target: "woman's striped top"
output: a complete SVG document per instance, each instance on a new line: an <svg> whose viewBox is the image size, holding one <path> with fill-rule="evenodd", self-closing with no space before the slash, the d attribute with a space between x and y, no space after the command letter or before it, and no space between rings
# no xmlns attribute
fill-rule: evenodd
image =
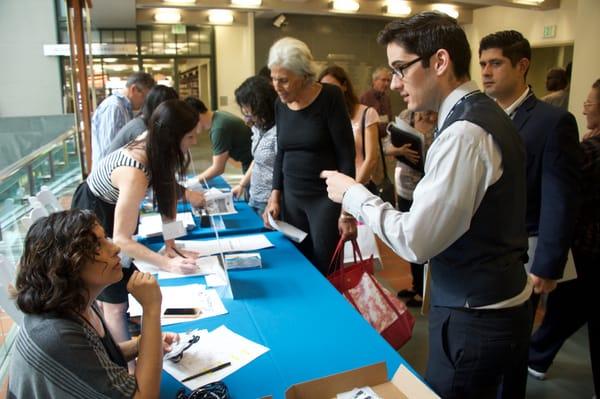
<svg viewBox="0 0 600 399"><path fill-rule="evenodd" d="M87 184L94 195L111 204L116 204L119 194L119 189L112 184L111 177L112 173L116 168L125 166L139 169L144 172L149 181L150 174L144 165L130 156L122 149L110 153L105 157L93 168L91 173L87 179Z"/></svg>

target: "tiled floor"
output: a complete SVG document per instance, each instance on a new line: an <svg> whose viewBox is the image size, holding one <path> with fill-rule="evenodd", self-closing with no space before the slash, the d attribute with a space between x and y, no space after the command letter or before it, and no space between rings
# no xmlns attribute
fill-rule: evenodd
<svg viewBox="0 0 600 399"><path fill-rule="evenodd" d="M567 341L557 356L554 363L549 371L547 380L541 381L529 378L527 388L527 399L591 399L593 394L593 387L589 354L589 343L587 333L587 327L584 327ZM417 371L423 375L426 369L426 363L428 348L427 318L421 315L418 309L410 308L416 320L412 338L399 352ZM378 273L378 277L387 281L389 285L397 291L411 286L410 268L407 262L398 257L382 243L379 247L385 269ZM543 310L539 309L536 318L538 324L543 316Z"/></svg>

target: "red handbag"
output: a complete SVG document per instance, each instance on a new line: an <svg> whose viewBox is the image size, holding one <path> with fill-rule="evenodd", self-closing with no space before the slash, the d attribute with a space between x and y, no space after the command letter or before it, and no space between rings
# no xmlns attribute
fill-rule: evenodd
<svg viewBox="0 0 600 399"><path fill-rule="evenodd" d="M329 281L382 336L395 350L399 349L411 338L415 320L403 302L399 300L375 279L373 269L374 262L373 257L366 260L363 259L356 241L352 241L354 257L354 263L343 268L343 252L344 242L340 240L333 255L330 265L330 269L338 267L335 271L328 276Z"/></svg>

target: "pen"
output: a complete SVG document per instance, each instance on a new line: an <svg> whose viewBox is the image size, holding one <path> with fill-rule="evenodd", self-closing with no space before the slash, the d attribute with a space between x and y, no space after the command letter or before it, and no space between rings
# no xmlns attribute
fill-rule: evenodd
<svg viewBox="0 0 600 399"><path fill-rule="evenodd" d="M181 380L181 382L185 382L196 378L207 374L212 373L225 368L231 365L231 362L227 362L225 363L224 363L194 375L185 378Z"/></svg>
<svg viewBox="0 0 600 399"><path fill-rule="evenodd" d="M172 248L175 253L183 258L188 258L180 252L176 247L172 247Z"/></svg>

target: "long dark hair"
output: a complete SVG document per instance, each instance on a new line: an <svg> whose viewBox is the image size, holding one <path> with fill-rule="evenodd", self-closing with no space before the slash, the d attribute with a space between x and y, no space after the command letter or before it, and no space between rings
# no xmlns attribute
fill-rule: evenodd
<svg viewBox="0 0 600 399"><path fill-rule="evenodd" d="M71 210L53 213L36 221L27 232L24 251L20 261L16 283L15 294L17 306L25 313L38 314L53 312L63 315L71 315L85 309L90 296L85 290L81 275L82 268L94 259L100 247L99 241L93 230L98 223L96 216L90 210Z"/></svg>
<svg viewBox="0 0 600 399"><path fill-rule="evenodd" d="M255 118L255 122L258 128L266 132L275 125L274 105L277 98L277 94L270 82L262 76L257 75L246 79L235 91L235 95L236 101L240 107L248 107Z"/></svg>
<svg viewBox="0 0 600 399"><path fill-rule="evenodd" d="M198 122L198 113L181 100L169 100L160 104L153 113L148 123L148 134L146 141L147 167L151 175L150 185L154 191L154 201L160 213L171 218L175 218L175 204L177 200L177 187L176 172L183 180L190 162L189 158L181 150L181 141L186 134L195 128Z"/></svg>
<svg viewBox="0 0 600 399"><path fill-rule="evenodd" d="M353 116L356 105L360 103L354 91L351 81L346 72L342 67L335 65L326 67L319 75L318 79L319 83L325 76L329 75L336 79L342 86L345 86L346 90L342 90L344 94L344 98L345 102L350 118Z"/></svg>
<svg viewBox="0 0 600 399"><path fill-rule="evenodd" d="M141 111L141 117L144 123L144 125L148 126L149 120L152 114L158 105L165 101L173 99L178 99L178 95L176 91L172 88L164 85L156 85L149 91Z"/></svg>

